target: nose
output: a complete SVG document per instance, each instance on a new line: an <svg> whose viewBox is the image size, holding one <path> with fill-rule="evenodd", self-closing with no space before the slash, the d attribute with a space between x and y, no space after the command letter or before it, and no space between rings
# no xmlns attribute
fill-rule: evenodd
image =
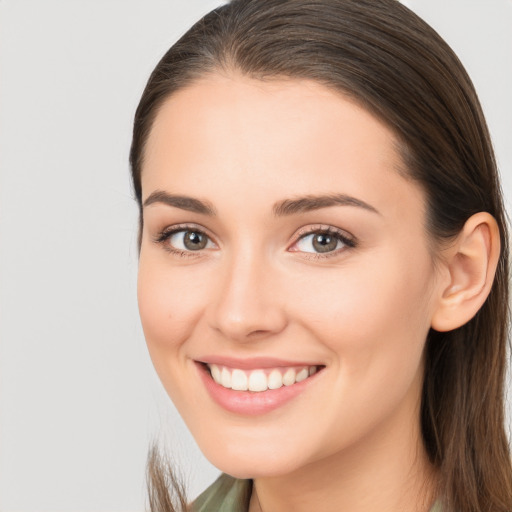
<svg viewBox="0 0 512 512"><path fill-rule="evenodd" d="M214 299L209 305L209 326L221 334L224 338L243 343L267 338L280 332L286 327L287 321L284 305L280 303L277 276L270 270L271 266L254 253L246 253L226 261L219 275L219 285Z"/></svg>

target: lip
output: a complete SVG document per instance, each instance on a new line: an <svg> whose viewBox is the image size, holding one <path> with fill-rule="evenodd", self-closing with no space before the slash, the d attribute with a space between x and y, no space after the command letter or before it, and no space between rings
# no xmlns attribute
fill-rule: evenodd
<svg viewBox="0 0 512 512"><path fill-rule="evenodd" d="M323 373L323 367L318 372L304 380L295 384L261 392L239 391L225 388L215 382L211 376L209 371L204 363L195 360L195 364L201 379L213 401L226 410L230 412L242 415L251 416L261 415L272 411L284 405L298 396L310 387L317 379L319 375ZM247 366L244 368L235 365L240 362L237 360L233 367L243 369L265 368L270 366ZM300 366L300 363L286 364L283 360L280 364L272 366ZM222 358L222 363L210 363L213 364L223 364L228 366L227 359ZM251 365L256 359L251 359ZM245 360L248 364L250 360Z"/></svg>
<svg viewBox="0 0 512 512"><path fill-rule="evenodd" d="M265 369L283 367L295 367L304 366L308 367L313 366L325 366L325 364L319 362L303 361L297 361L285 360L277 358L267 357L258 357L243 359L220 356L207 356L196 361L198 362L208 364L215 364L217 365L246 370Z"/></svg>

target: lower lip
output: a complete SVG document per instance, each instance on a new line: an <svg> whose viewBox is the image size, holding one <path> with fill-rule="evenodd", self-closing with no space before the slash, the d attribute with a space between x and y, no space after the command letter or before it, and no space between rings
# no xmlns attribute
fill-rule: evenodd
<svg viewBox="0 0 512 512"><path fill-rule="evenodd" d="M288 386L282 386L281 388L260 392L242 391L238 391L226 388L215 382L212 378L209 371L204 364L196 362L197 367L201 378L207 390L214 401L219 405L228 411L239 414L248 415L261 415L276 409L290 401L301 393L314 381L321 371L321 370L301 382Z"/></svg>

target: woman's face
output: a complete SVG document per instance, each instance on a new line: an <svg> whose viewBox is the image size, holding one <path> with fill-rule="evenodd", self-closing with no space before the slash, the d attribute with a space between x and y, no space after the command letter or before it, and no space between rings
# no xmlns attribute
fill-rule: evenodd
<svg viewBox="0 0 512 512"><path fill-rule="evenodd" d="M243 77L212 75L174 94L161 108L149 137L142 177L144 224L140 257L138 298L142 322L152 360L165 387L206 456L221 470L240 477L282 475L327 458L338 457L379 440L402 442L418 430L424 344L435 305L436 275L425 231L424 195L417 185L400 174L401 163L392 133L370 114L346 98L318 84L305 81L258 81Z"/></svg>

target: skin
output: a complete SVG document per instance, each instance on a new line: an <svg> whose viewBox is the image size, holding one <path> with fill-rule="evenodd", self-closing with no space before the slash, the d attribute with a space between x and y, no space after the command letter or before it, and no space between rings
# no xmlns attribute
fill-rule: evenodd
<svg viewBox="0 0 512 512"><path fill-rule="evenodd" d="M159 377L207 458L221 470L239 478L255 478L250 511L366 511L429 510L436 475L428 462L420 437L419 416L425 339L451 276L447 265L434 264L431 244L425 229L425 197L418 184L404 177L393 133L372 115L342 95L310 81L257 81L234 74L208 76L169 97L158 114L148 141L142 177L143 201L156 191L189 196L209 203L217 212L212 216L156 202L144 207L138 290L140 313L148 347ZM226 411L210 399L193 362L211 354L241 358L263 356L320 363L326 366L304 392L276 410L252 417ZM336 205L280 217L273 213L273 204L288 198L341 193L369 204L375 211L352 205ZM211 241L204 249L179 255L170 251L171 241L155 242L165 228L185 225L208 234ZM331 226L356 242L354 247L341 243L326 257L319 257L303 232Z"/></svg>

